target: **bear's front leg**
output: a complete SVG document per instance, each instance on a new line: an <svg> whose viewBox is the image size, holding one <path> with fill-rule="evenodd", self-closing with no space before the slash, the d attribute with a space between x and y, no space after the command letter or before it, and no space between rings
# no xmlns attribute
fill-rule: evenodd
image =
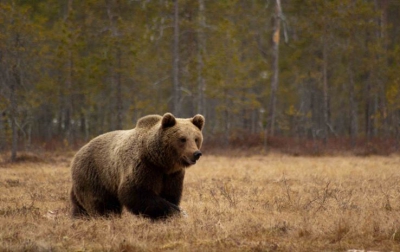
<svg viewBox="0 0 400 252"><path fill-rule="evenodd" d="M182 170L171 174L164 174L163 177L163 187L160 196L170 202L178 206L179 206L181 199L183 188L183 183L185 172L183 168Z"/></svg>
<svg viewBox="0 0 400 252"><path fill-rule="evenodd" d="M171 203L157 195L153 192L149 190L142 188L133 188L127 190L121 189L119 193L119 197L122 204L125 205L130 212L137 215L143 215L144 217L148 217L152 219L160 219L180 213L180 208L176 205Z"/></svg>
<svg viewBox="0 0 400 252"><path fill-rule="evenodd" d="M159 190L156 185L162 185L162 175L156 175L154 173L152 178L151 183L146 183L138 184L136 180L134 184L130 179L126 179L120 186L118 192L118 196L120 201L131 213L144 216L153 219L158 219L165 218L172 215L180 213L180 210L178 206L164 199L155 193ZM147 180L142 180L143 182Z"/></svg>

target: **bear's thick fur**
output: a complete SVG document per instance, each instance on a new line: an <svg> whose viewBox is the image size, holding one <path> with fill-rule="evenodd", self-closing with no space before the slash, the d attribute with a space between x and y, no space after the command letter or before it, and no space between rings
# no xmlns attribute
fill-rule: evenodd
<svg viewBox="0 0 400 252"><path fill-rule="evenodd" d="M108 216L112 214L121 214L123 205L133 214L139 214L152 219L163 218L180 212L179 205L182 193L185 168L195 164L201 155L200 149L203 141L202 131L205 121L203 115L197 115L189 119L175 118L171 113L167 113L162 116L156 115L150 115L139 119L134 129L114 131L96 137L78 151L73 159L71 167L72 177L72 187L71 191L72 213L74 217L87 216Z"/></svg>

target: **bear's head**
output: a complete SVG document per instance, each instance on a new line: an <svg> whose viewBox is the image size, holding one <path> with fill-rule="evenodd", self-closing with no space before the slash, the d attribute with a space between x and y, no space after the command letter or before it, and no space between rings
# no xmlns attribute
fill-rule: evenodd
<svg viewBox="0 0 400 252"><path fill-rule="evenodd" d="M200 150L203 140L202 130L204 126L205 120L203 116L199 114L194 116L195 117L187 119L175 118L170 112L163 115L161 122L161 139L162 148L173 163L171 169L175 171L195 164L202 154Z"/></svg>

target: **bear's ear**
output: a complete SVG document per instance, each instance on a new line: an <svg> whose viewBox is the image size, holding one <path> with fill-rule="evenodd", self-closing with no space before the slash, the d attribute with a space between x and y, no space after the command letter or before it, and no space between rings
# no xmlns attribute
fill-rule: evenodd
<svg viewBox="0 0 400 252"><path fill-rule="evenodd" d="M193 124L201 130L203 129L205 121L205 119L202 115L198 114L194 116L191 120Z"/></svg>
<svg viewBox="0 0 400 252"><path fill-rule="evenodd" d="M162 124L161 122L162 128L166 128L174 126L176 124L176 120L174 116L170 113L165 113L162 118Z"/></svg>

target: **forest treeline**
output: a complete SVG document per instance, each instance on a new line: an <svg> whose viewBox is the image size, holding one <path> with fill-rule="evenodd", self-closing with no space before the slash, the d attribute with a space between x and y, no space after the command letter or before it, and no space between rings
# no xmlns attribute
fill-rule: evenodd
<svg viewBox="0 0 400 252"><path fill-rule="evenodd" d="M31 148L54 148L50 143L58 142L66 145L86 141L95 136L111 130L132 128L137 119L147 114L172 112L179 117L190 117L199 112L206 117L205 144L229 146L278 145L286 140L302 149L309 142L315 147L338 143L356 147L358 143L368 144L377 139L386 143L386 148L398 148L400 137L400 2L395 0L334 0L328 1L276 0L104 0L66 1L54 0L2 0L0 6L0 148L4 150Z"/></svg>

